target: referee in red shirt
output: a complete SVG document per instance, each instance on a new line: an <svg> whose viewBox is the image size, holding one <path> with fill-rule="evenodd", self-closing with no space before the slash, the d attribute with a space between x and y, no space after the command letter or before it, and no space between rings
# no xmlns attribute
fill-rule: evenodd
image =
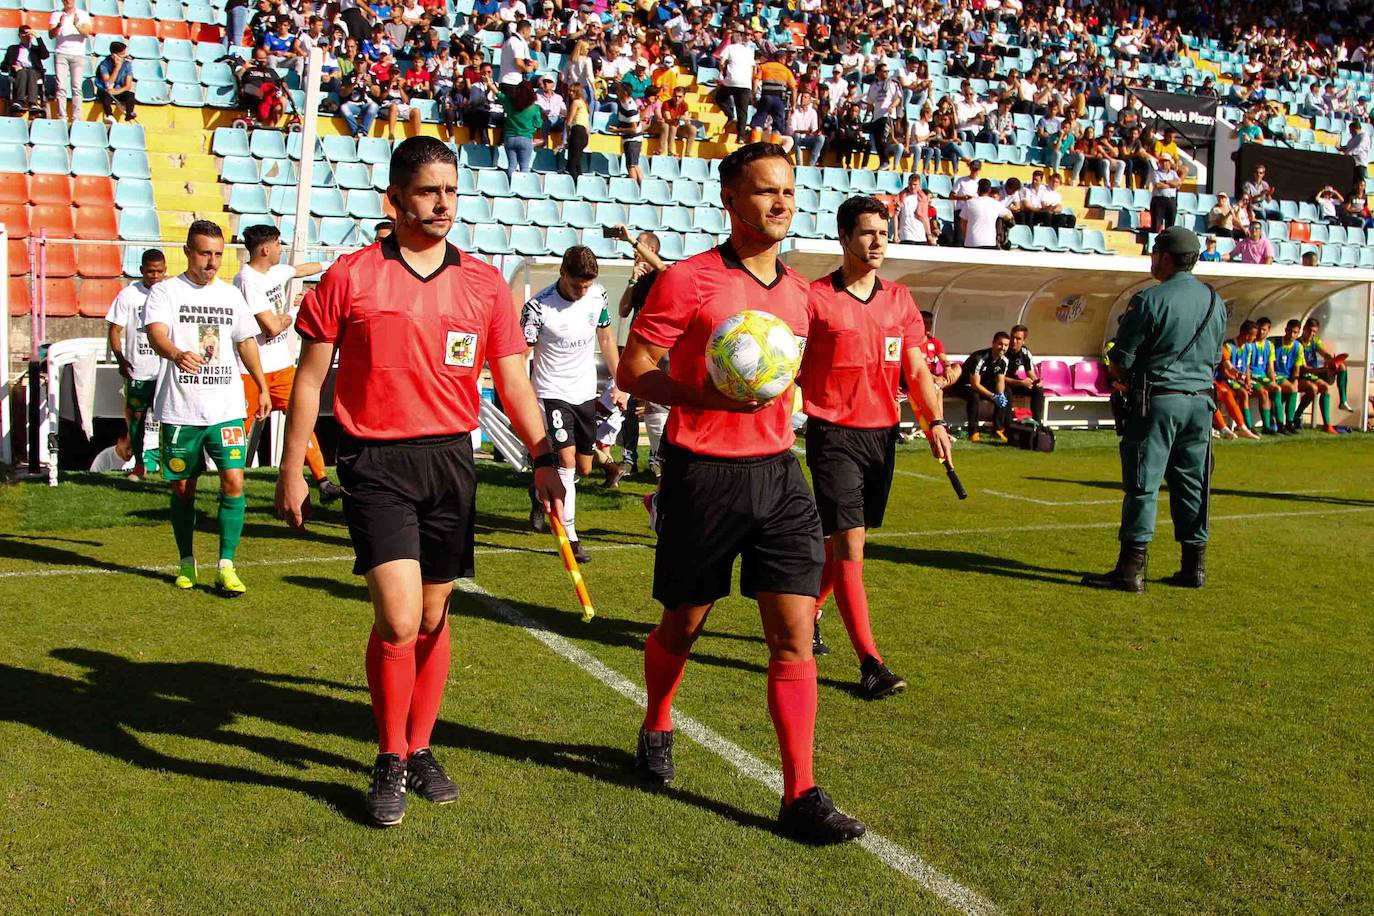
<svg viewBox="0 0 1374 916"><path fill-rule="evenodd" d="M943 406L925 359L925 323L908 289L900 283L883 283L878 276L887 248L888 208L874 197L860 196L847 199L837 210L837 228L844 261L836 271L811 283L808 343L799 378L806 421L806 462L810 469L825 541L825 562L817 613L833 588L841 616L860 663L860 693L874 700L904 689L907 683L888 669L876 647L870 625L863 575L863 557L866 529L881 527L893 477L899 419L898 386L905 369L915 410L928 421L927 440L936 458L950 460L950 438L942 416Z"/></svg>
<svg viewBox="0 0 1374 916"><path fill-rule="evenodd" d="M473 576L476 478L469 433L478 426L479 377L485 361L516 431L534 456L536 492L549 510L560 513L563 492L525 366L525 344L507 284L497 270L445 241L456 211L457 167L455 154L438 139L415 136L393 152L387 194L397 213L394 235L339 259L302 303L296 326L302 338L302 351L288 410L286 439L277 488L277 509L293 527L303 528L310 507L301 464L318 415L321 388L337 351L334 412L343 430L336 461L345 493L343 507L356 555L354 573L365 575L374 610L374 624L366 653L366 671L380 744L367 800L370 815L381 826L397 825L404 816L407 790L439 804L455 801L459 791L436 761L429 746L450 664L448 612L454 579Z"/></svg>
<svg viewBox="0 0 1374 916"><path fill-rule="evenodd" d="M780 746L784 786L779 822L784 832L809 842L837 842L861 837L865 825L839 811L812 778L812 762L817 696L816 665L812 653L812 628L823 560L822 532L813 497L794 454L789 392L766 404L735 402L716 391L707 374L704 348L718 323L744 309L766 310L788 324L800 338L808 333L807 281L778 260L779 242L787 235L795 210L793 170L782 147L771 143L751 143L726 156L720 164L721 202L732 218L730 239L719 247L676 264L660 276L633 327L617 373L617 386L642 400L671 407L663 445L653 595L665 607L660 622L646 640L644 664L648 703L636 753L636 766L646 779L664 784L673 778L671 704L691 650L715 601L730 594L734 560L741 558L741 592L758 602L769 651L767 701ZM670 369L658 368L666 353Z"/></svg>

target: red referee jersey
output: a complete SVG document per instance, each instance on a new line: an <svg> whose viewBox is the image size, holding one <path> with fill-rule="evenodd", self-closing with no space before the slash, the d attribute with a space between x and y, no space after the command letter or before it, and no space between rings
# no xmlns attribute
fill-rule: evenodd
<svg viewBox="0 0 1374 916"><path fill-rule="evenodd" d="M480 396L478 382L483 363L524 351L525 345L507 284L496 269L474 257L462 255L449 243L442 265L428 279L420 276L404 261L394 236L338 259L302 303L295 328L311 340L337 342L338 352L334 407L336 417L347 433L362 439L394 440L469 432L477 427Z"/></svg>
<svg viewBox="0 0 1374 916"><path fill-rule="evenodd" d="M799 338L807 334L807 290L805 278L778 261L775 282L766 286L743 266L728 243L675 264L659 277L634 325L634 332L651 344L669 349L669 373L676 380L696 390L710 384L704 354L711 333L720 322L744 309L767 311L788 324ZM775 454L789 449L795 440L791 425L792 398L786 393L755 414L673 407L664 433L670 443L696 453L724 457L751 457Z"/></svg>
<svg viewBox="0 0 1374 916"><path fill-rule="evenodd" d="M926 339L923 319L906 286L876 280L867 300L860 299L846 289L841 270L811 282L809 296L811 316L807 347L799 379L806 415L838 425L857 428L884 428L896 425L900 419L897 397L905 350L925 345Z"/></svg>

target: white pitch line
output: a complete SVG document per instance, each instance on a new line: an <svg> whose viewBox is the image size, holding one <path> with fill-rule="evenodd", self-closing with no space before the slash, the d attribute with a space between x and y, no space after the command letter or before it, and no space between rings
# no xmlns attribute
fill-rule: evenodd
<svg viewBox="0 0 1374 916"><path fill-rule="evenodd" d="M955 909L970 916L992 916L1001 912L993 903L943 873L914 853L871 830L857 844L903 876L914 881ZM568 662L584 671L605 686L643 708L647 702L644 690L572 642L510 607L470 580L460 580L457 588L482 600L493 610ZM739 772L780 797L783 785L782 773L699 721L674 710L674 728L730 764Z"/></svg>
<svg viewBox="0 0 1374 916"><path fill-rule="evenodd" d="M1030 525L974 528L970 527L897 531L875 530L866 534L868 539L896 539L1008 533L1102 529L1118 527L1119 521L1114 520L1088 523L1050 523ZM174 564L157 566L55 567L44 569L0 572L0 580L70 576L133 574L148 572L168 572L178 569ZM1291 517L1317 517L1374 512L1374 506L1341 508L1212 515L1210 522ZM352 554L272 559L247 562L243 568L267 567L350 561L355 558ZM477 556L495 556L532 553L558 555L555 549L486 547L474 550ZM595 553L654 549L652 544L622 544L589 547Z"/></svg>

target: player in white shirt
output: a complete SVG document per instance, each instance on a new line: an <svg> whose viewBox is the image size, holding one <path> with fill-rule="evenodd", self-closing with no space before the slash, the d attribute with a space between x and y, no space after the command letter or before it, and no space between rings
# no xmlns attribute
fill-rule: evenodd
<svg viewBox="0 0 1374 916"><path fill-rule="evenodd" d="M607 293L596 280L599 270L594 253L584 245L571 246L564 255L558 280L535 295L522 308L521 323L527 345L532 348L532 379L535 393L544 409L547 433L558 458L558 472L565 489L563 523L579 564L590 561L581 547L575 529L575 480L591 473L596 449L598 387L594 348L599 348L612 380L618 365L618 351L611 327ZM544 530L543 508L532 499L530 521L535 530ZM627 406L628 396L615 390L611 400L621 411ZM624 470L612 465L607 485L614 485Z"/></svg>
<svg viewBox="0 0 1374 916"><path fill-rule="evenodd" d="M141 280L126 287L117 294L107 313L109 346L119 366L120 374L124 378L125 414L130 440L134 445L130 479L142 479L146 473L143 446L143 433L149 411L152 407L161 360L153 350L142 329L144 304L152 288L166 276L166 261L163 252L157 249L148 249L143 253L140 264Z"/></svg>
<svg viewBox="0 0 1374 916"><path fill-rule="evenodd" d="M255 339L259 329L240 291L217 277L224 249L223 233L216 223L198 219L189 227L185 251L188 263L185 272L154 287L144 306L144 329L154 350L164 359L155 397L155 414L162 426L160 450L163 478L172 482L171 521L181 562L174 585L184 590L195 587L197 572L193 549L196 486L207 456L216 464L220 480L219 513L220 556L215 588L230 597L247 591L232 564L243 526L246 503L243 491L247 444L243 421L246 410L235 352L261 392L253 411L260 420L272 409Z"/></svg>
<svg viewBox="0 0 1374 916"><path fill-rule="evenodd" d="M243 264L233 282L246 301L260 329L257 339L260 363L267 383L272 410L286 411L295 377L295 363L289 337L298 310L287 301L288 285L292 280L320 273L327 266L316 261L293 266L281 264L280 231L273 225L254 225L242 233L249 260ZM342 489L327 478L324 458L313 432L307 445L306 460L323 505L331 503L343 495ZM259 391L251 376L240 368L246 403L251 405L257 403ZM245 431L251 443L254 420L248 416Z"/></svg>

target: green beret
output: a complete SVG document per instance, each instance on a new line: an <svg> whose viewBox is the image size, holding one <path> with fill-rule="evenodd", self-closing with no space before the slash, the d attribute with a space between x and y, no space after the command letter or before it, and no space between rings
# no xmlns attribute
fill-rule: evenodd
<svg viewBox="0 0 1374 916"><path fill-rule="evenodd" d="M1177 225L1167 227L1156 236L1153 249L1166 253L1181 255L1188 254L1198 255L1201 250L1199 239L1194 232L1186 228Z"/></svg>

